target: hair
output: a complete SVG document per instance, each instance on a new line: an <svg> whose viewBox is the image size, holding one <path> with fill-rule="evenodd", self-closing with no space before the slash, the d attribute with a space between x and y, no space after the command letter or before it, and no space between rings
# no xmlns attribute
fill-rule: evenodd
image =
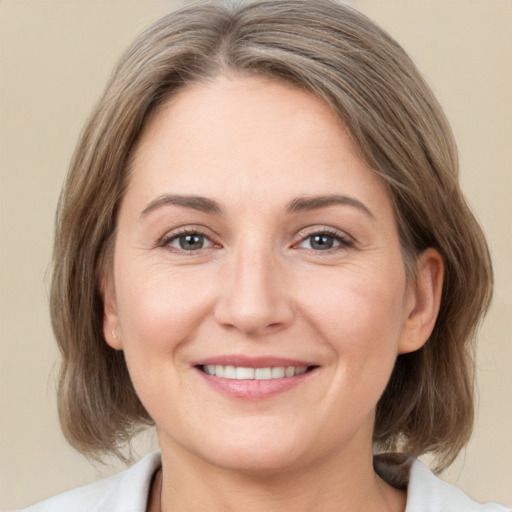
<svg viewBox="0 0 512 512"><path fill-rule="evenodd" d="M401 452L417 456L429 452L436 457L438 471L448 465L470 438L473 421L474 364L473 343L477 326L488 306L492 290L492 270L486 241L459 188L456 145L440 105L416 67L396 41L362 14L333 0L259 0L228 5L217 1L190 5L163 18L137 38L118 63L104 93L83 130L58 204L51 299L52 325L62 354L58 396L60 422L67 440L81 452L97 458L111 452L123 458L123 447L139 429L154 423L135 393L122 352L110 348L103 337L103 305L99 280L110 264L116 229L116 216L129 179L130 161L147 120L163 103L189 84L205 82L221 75L257 75L293 84L326 101L347 128L362 160L384 181L393 204L406 267L412 279L418 254L432 246L442 255L445 271L440 311L432 334L422 349L398 357L389 382L377 406L374 434L374 451Z"/></svg>

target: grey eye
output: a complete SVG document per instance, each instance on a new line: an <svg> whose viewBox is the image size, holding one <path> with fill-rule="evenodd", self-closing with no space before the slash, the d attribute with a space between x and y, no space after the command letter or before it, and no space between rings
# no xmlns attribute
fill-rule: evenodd
<svg viewBox="0 0 512 512"><path fill-rule="evenodd" d="M310 248L316 250L325 250L333 248L337 241L333 238L335 237L325 234L316 234L309 237L308 236Z"/></svg>
<svg viewBox="0 0 512 512"><path fill-rule="evenodd" d="M316 251L327 251L331 249L340 249L347 248L352 246L352 242L340 234L331 234L328 232L317 232L305 237L297 246L301 248Z"/></svg>
<svg viewBox="0 0 512 512"><path fill-rule="evenodd" d="M203 235L196 233L186 233L175 237L170 241L168 245L175 248L186 251L193 251L202 249L211 245L211 242Z"/></svg>

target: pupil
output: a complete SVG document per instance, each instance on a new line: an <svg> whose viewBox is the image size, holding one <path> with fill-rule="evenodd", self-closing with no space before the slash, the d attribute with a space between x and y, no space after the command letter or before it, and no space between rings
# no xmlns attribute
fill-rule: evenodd
<svg viewBox="0 0 512 512"><path fill-rule="evenodd" d="M323 250L332 248L333 246L333 239L331 236L325 235L314 235L312 239L311 244L312 248L317 249Z"/></svg>
<svg viewBox="0 0 512 512"><path fill-rule="evenodd" d="M203 237L200 235L193 234L191 235L186 235L182 236L179 240L181 248L185 250L201 249L203 245Z"/></svg>

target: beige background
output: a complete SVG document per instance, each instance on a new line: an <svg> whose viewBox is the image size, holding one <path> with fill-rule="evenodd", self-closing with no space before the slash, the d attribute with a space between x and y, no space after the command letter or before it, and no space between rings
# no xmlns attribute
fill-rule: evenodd
<svg viewBox="0 0 512 512"><path fill-rule="evenodd" d="M157 0L3 0L0 4L0 206L1 210L0 397L0 509L26 505L62 490L94 480L121 467L120 463L94 467L67 446L57 425L54 394L57 355L47 315L47 270L50 258L53 216L57 198L76 139L120 52L142 28L180 2ZM497 286L493 307L482 329L478 365L480 407L476 431L470 445L445 476L479 500L495 499L512 505L512 331L510 320L512 312L512 231L511 226L512 182L512 0L353 0L353 4L386 27L412 54L436 91L452 123L460 147L463 186L489 238L495 264ZM137 445L139 454L151 449L151 436L144 436Z"/></svg>

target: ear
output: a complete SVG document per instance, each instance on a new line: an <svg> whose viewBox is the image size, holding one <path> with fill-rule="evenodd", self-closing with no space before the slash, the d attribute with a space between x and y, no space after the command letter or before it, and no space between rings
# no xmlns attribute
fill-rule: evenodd
<svg viewBox="0 0 512 512"><path fill-rule="evenodd" d="M433 331L440 307L443 282L444 266L442 258L437 250L429 248L420 255L417 261L416 281L410 283L406 301L406 317L403 330L398 349L399 354L412 352L422 347L427 341Z"/></svg>
<svg viewBox="0 0 512 512"><path fill-rule="evenodd" d="M104 337L108 345L117 350L122 350L123 346L122 345L121 334L119 326L119 320L112 272L103 271L100 280L100 286L103 303L103 331Z"/></svg>

